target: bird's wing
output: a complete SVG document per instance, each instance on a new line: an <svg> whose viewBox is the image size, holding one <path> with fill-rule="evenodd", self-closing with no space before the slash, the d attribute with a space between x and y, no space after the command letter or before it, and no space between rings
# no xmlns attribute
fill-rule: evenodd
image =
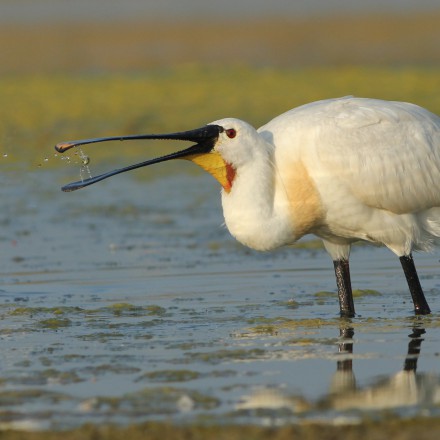
<svg viewBox="0 0 440 440"><path fill-rule="evenodd" d="M260 134L275 144L276 161L285 161L292 157L299 158L305 163L310 175L316 180L329 185L333 181L357 198L363 204L401 214L415 212L440 205L440 118L424 109L412 104L351 97L313 103L293 110L278 117L259 130Z"/></svg>

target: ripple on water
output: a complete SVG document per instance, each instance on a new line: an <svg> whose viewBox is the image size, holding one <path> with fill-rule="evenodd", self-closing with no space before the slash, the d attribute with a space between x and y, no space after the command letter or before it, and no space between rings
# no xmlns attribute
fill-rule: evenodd
<svg viewBox="0 0 440 440"><path fill-rule="evenodd" d="M422 414L433 418L439 415L440 391L439 350L440 324L435 304L440 285L436 258L428 255L417 256L420 275L434 312L431 316L413 317L411 302L399 264L389 252L380 248L356 247L352 255L352 272L357 316L350 320L339 318L331 261L316 242L296 248L261 254L240 248L219 225L221 216L217 190L199 177L178 175L144 184L128 177L97 185L93 190L67 195L53 191L54 175L41 170L19 186L0 185L4 208L0 216L2 249L7 257L2 265L0 305L2 356L0 383L0 422L38 421L48 427L72 427L88 422L124 423L166 419L171 415L177 421L209 420L236 423L306 423L310 421L359 420L364 417L385 418L392 414L403 419Z"/></svg>

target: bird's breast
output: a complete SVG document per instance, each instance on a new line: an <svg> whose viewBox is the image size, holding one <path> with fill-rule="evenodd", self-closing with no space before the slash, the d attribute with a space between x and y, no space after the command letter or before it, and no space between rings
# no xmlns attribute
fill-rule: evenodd
<svg viewBox="0 0 440 440"><path fill-rule="evenodd" d="M276 177L277 196L278 203L287 203L287 212L290 217L292 226L296 240L314 230L321 222L324 217L324 210L320 195L317 188L306 167L301 160L290 162L289 161L278 164L278 174Z"/></svg>

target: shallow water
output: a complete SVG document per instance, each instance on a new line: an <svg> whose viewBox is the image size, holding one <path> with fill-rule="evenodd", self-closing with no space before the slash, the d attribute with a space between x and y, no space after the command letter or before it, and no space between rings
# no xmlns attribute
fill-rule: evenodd
<svg viewBox="0 0 440 440"><path fill-rule="evenodd" d="M173 173L147 182L137 180L141 173L119 176L75 193L63 194L58 188L72 179L71 169L57 170L43 169L29 173L2 170L0 191L2 203L0 218L1 273L0 300L2 356L0 362L0 425L29 429L74 427L86 422L126 423L159 420L271 424L317 420L332 423L355 423L365 417L381 418L393 414L403 418L414 415L439 416L440 393L440 326L438 299L440 288L438 255L415 255L416 263L433 315L426 317L414 317L409 293L397 258L384 248L354 247L351 260L353 286L360 290L355 300L358 316L351 320L339 320L332 263L322 249L285 249L272 253L257 253L243 248L230 237L223 226L218 187L210 176Z"/></svg>

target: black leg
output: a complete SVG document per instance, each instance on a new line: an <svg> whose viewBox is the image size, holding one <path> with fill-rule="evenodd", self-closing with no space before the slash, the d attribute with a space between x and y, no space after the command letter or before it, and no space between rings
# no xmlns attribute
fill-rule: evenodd
<svg viewBox="0 0 440 440"><path fill-rule="evenodd" d="M408 283L409 289L411 294L415 309L415 314L427 314L431 313L429 306L426 300L420 284L419 280L411 253L410 255L406 255L399 258Z"/></svg>
<svg viewBox="0 0 440 440"><path fill-rule="evenodd" d="M355 317L355 312L350 277L349 264L348 260L342 259L333 261L334 265L339 300L340 310L340 315L344 317Z"/></svg>

